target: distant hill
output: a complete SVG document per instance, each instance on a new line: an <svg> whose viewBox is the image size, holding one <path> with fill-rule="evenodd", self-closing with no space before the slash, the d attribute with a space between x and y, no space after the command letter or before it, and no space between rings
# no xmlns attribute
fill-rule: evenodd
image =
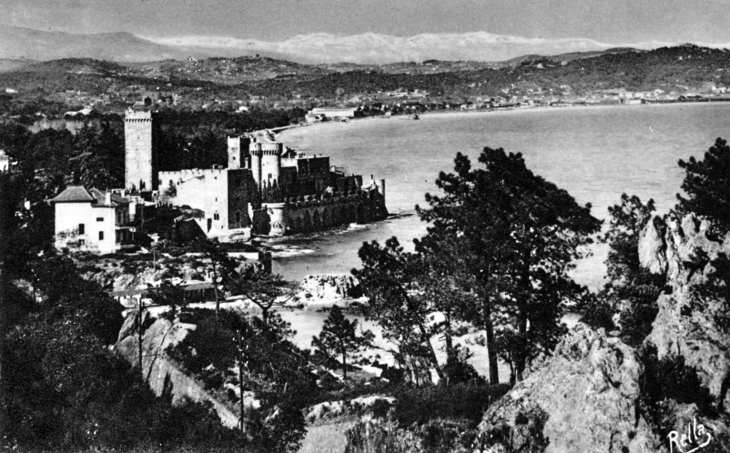
<svg viewBox="0 0 730 453"><path fill-rule="evenodd" d="M169 60L141 63L129 63L83 58L65 59L25 64L10 70L0 73L0 89L11 88L17 92L0 97L0 101L18 106L27 100L32 101L26 111L41 98L68 105L82 105L89 101L84 96L106 96L118 111L134 101L141 91L156 90L178 94L191 109L219 100L247 99L253 96L264 96L269 105L298 99L292 106L324 101L339 103L351 98L355 104L362 98L388 99L388 92L418 92L423 101L426 91L431 101L457 103L467 99L497 97L520 98L527 95L556 99L596 95L598 99L606 95L615 96L617 91L659 91L673 96L723 91L730 87L730 51L687 44L648 51L626 48L545 56L533 54L499 63L429 60L419 63L410 62L379 65L360 65L349 63L308 65L269 57L201 58L196 61Z"/></svg>
<svg viewBox="0 0 730 453"><path fill-rule="evenodd" d="M138 37L129 33L75 34L52 31L43 31L4 25L0 25L0 59L14 59L51 60L63 58L89 58L112 61L125 62L133 62L156 61L168 59L184 59L191 54L187 49L167 46L155 43ZM197 56L206 56L211 55L199 51Z"/></svg>
<svg viewBox="0 0 730 453"><path fill-rule="evenodd" d="M373 33L345 36L317 33L295 36L283 41L274 42L224 37L194 36L184 37L146 38L123 32L92 34L78 34L56 31L49 31L0 25L0 59L31 60L43 61L67 58L88 58L128 63L135 62L147 63L168 60L186 60L191 56L199 59L217 56L232 59L244 56L256 57L260 56L315 65L351 64L366 66L395 64L428 60L482 62L503 62L524 55L579 55L588 52L599 52L609 49L612 45L587 39L541 39L499 35L483 32L473 32L442 34L421 34L413 36L390 36ZM643 48L651 45L637 44Z"/></svg>

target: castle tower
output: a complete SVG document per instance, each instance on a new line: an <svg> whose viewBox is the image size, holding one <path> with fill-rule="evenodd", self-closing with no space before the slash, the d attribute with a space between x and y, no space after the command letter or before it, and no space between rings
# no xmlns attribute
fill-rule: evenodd
<svg viewBox="0 0 730 453"><path fill-rule="evenodd" d="M251 140L249 136L241 136L239 137L228 137L227 141L228 143L228 169L232 169L249 168L248 156L249 148Z"/></svg>
<svg viewBox="0 0 730 453"><path fill-rule="evenodd" d="M250 143L251 167L253 176L260 191L270 184L279 183L281 163L281 157L283 150L283 144L275 142L254 140Z"/></svg>
<svg viewBox="0 0 730 453"><path fill-rule="evenodd" d="M138 111L128 110L125 115L125 188L130 189L134 187L140 190L157 190L157 150L158 136L157 129L153 123L153 113L149 111Z"/></svg>

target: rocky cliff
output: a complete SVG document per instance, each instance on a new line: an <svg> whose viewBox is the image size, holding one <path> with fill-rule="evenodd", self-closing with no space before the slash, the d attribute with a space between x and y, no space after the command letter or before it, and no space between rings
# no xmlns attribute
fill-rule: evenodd
<svg viewBox="0 0 730 453"><path fill-rule="evenodd" d="M730 397L727 391L730 380L730 334L718 326L717 318L728 301L709 298L700 298L695 291L699 285L705 283L714 269L711 262L721 251L730 255L730 235L724 238L715 238L710 232L709 224L690 214L680 219L653 219L642 232L639 245L640 258L643 265L655 273L663 273L667 276L668 287L658 300L658 314L653 324L651 333L646 341L657 348L658 357L682 356L685 364L696 369L703 385L708 388L713 397L723 402L724 411L730 414Z"/></svg>
<svg viewBox="0 0 730 453"><path fill-rule="evenodd" d="M481 424L478 445L481 451L599 452L657 452L660 442L638 410L640 388L639 384L642 368L633 349L616 338L607 337L603 330L595 331L580 323L558 345L552 357L488 409Z"/></svg>

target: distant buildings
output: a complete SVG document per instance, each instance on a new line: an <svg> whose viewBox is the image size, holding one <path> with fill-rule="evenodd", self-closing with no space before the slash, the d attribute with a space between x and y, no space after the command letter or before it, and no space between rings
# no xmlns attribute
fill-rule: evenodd
<svg viewBox="0 0 730 453"><path fill-rule="evenodd" d="M313 108L309 113L309 115L322 115L330 119L350 119L355 117L355 113L357 110L357 108Z"/></svg>

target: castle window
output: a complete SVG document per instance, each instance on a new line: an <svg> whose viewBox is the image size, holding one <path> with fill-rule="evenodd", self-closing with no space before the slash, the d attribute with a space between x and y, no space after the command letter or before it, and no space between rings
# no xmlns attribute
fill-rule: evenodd
<svg viewBox="0 0 730 453"><path fill-rule="evenodd" d="M102 217L97 217L96 220L98 222L103 222L104 220L104 218Z"/></svg>
<svg viewBox="0 0 730 453"><path fill-rule="evenodd" d="M99 241L103 241L104 239L104 233L105 232L101 231L99 233Z"/></svg>
<svg viewBox="0 0 730 453"><path fill-rule="evenodd" d="M85 234L85 224L81 223L78 227L78 234L81 235Z"/></svg>
<svg viewBox="0 0 730 453"><path fill-rule="evenodd" d="M220 218L219 214L220 213L216 212L214 214L214 220L219 220Z"/></svg>

